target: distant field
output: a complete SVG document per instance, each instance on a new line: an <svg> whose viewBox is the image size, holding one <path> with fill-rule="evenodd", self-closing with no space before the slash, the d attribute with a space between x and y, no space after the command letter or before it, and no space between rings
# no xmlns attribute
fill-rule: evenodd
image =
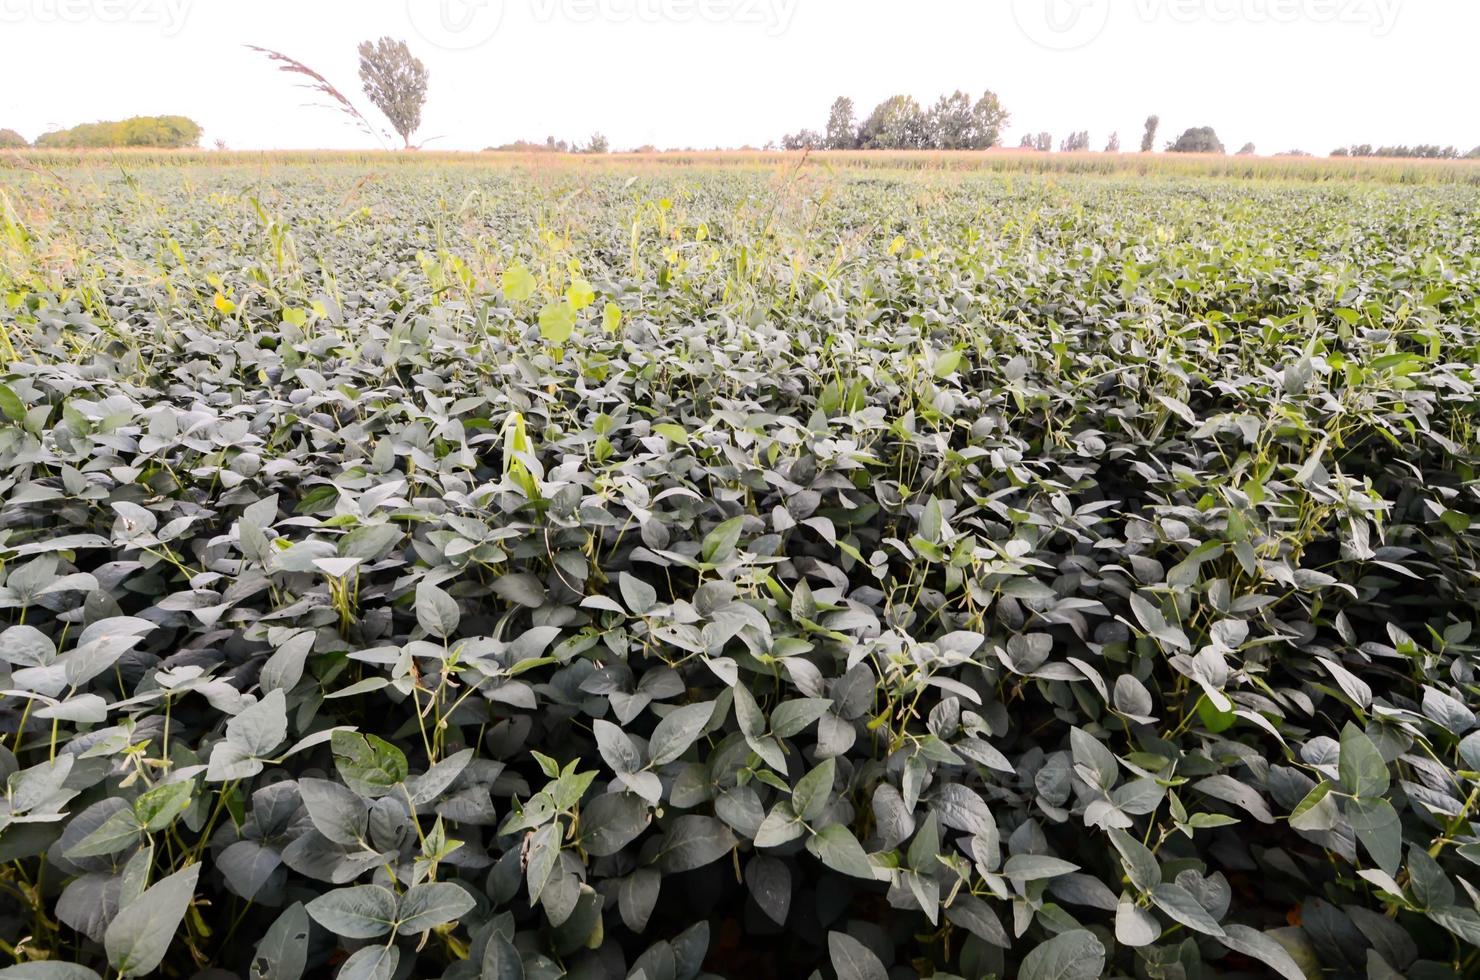
<svg viewBox="0 0 1480 980"><path fill-rule="evenodd" d="M1480 401L1480 165L1455 163L1035 154L699 154L590 158L474 154L30 153L0 155L0 850L0 977L479 978L767 979L1480 976L1480 733Z"/></svg>

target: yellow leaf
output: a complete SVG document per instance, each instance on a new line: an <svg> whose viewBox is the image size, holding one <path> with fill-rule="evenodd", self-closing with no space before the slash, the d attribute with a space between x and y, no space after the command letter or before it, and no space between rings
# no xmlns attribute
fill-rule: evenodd
<svg viewBox="0 0 1480 980"><path fill-rule="evenodd" d="M604 309L602 326L607 333L614 333L619 329L623 319L623 315L619 307L611 302L607 302Z"/></svg>
<svg viewBox="0 0 1480 980"><path fill-rule="evenodd" d="M533 295L536 287L535 279L529 271L521 264L515 264L504 271L502 279L502 289L505 297L512 302L523 302Z"/></svg>
<svg viewBox="0 0 1480 980"><path fill-rule="evenodd" d="M565 293L572 308L578 311L590 306L595 300L596 294L590 283L583 279L575 279Z"/></svg>

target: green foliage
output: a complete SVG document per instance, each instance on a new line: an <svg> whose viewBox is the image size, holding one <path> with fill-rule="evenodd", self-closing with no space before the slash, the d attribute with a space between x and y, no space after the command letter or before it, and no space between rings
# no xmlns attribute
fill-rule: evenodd
<svg viewBox="0 0 1480 980"><path fill-rule="evenodd" d="M1062 152L1084 152L1089 149L1090 143L1088 131L1075 131L1065 138L1060 148Z"/></svg>
<svg viewBox="0 0 1480 980"><path fill-rule="evenodd" d="M1207 162L1158 160L1136 179L1022 172L628 167L590 161L540 172L392 155L309 168L252 166L0 169L0 894L1 978L232 975L243 978L724 977L1466 976L1477 967L1480 764L1474 618L1480 599L1477 185L1208 180Z"/></svg>
<svg viewBox="0 0 1480 980"><path fill-rule="evenodd" d="M781 144L785 150L818 149L841 150L857 149L874 150L926 149L943 150L984 150L1000 144L1001 131L1011 117L991 90L974 102L967 93L959 90L949 95L942 95L929 110L923 109L912 97L904 95L893 96L878 105L861 125L856 122L854 102L846 97L839 97L832 105L824 134L807 129L784 137Z"/></svg>
<svg viewBox="0 0 1480 980"><path fill-rule="evenodd" d="M376 41L363 41L359 46L359 75L365 95L388 120L407 148L411 148L411 136L420 128L422 111L426 101L429 73L424 64L412 54L404 41L383 37Z"/></svg>
<svg viewBox="0 0 1480 980"><path fill-rule="evenodd" d="M1154 114L1147 118L1140 147L1140 152L1147 153L1154 151L1156 135L1160 125L1160 117Z"/></svg>
<svg viewBox="0 0 1480 980"><path fill-rule="evenodd" d="M1225 148L1212 127L1195 127L1187 130L1175 141L1167 146L1169 152L1221 154L1225 152Z"/></svg>
<svg viewBox="0 0 1480 980"><path fill-rule="evenodd" d="M1354 144L1347 147L1341 147L1332 152L1332 156L1364 158L1369 157L1392 159L1452 160L1461 159L1461 151L1455 146L1442 146L1435 144L1420 144L1416 146L1401 145L1375 147L1371 144ZM1466 159L1480 159L1480 146L1462 156Z"/></svg>
<svg viewBox="0 0 1480 980"><path fill-rule="evenodd" d="M1000 143L1001 130L1010 118L997 96L989 91L974 103L966 93L959 90L949 96L942 96L929 113L927 148L951 150L979 150L988 149Z"/></svg>
<svg viewBox="0 0 1480 980"><path fill-rule="evenodd" d="M23 136L15 130L6 128L0 128L0 149L17 149L29 147L30 145L29 141Z"/></svg>
<svg viewBox="0 0 1480 980"><path fill-rule="evenodd" d="M850 98L841 95L831 106L825 137L825 147L830 150L850 150L857 148L858 136L854 101Z"/></svg>
<svg viewBox="0 0 1480 980"><path fill-rule="evenodd" d="M79 125L70 129L45 133L38 137L35 144L38 148L93 148L144 147L166 149L196 147L204 130L199 125L185 116L141 116L114 122L100 122Z"/></svg>
<svg viewBox="0 0 1480 980"><path fill-rule="evenodd" d="M927 114L913 97L906 95L896 95L885 100L876 106L860 127L859 146L865 149L919 149L928 147L930 139L930 123Z"/></svg>

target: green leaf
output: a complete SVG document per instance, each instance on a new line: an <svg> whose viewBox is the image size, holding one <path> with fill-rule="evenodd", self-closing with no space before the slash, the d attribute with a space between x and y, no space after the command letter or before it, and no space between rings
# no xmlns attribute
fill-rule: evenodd
<svg viewBox="0 0 1480 980"><path fill-rule="evenodd" d="M825 811L830 801L835 778L836 762L835 758L828 758L800 779L793 790L792 801L794 809L802 821L812 823L819 819Z"/></svg>
<svg viewBox="0 0 1480 980"><path fill-rule="evenodd" d="M7 385L0 383L0 413L13 422L20 423L24 421L26 412L25 405L13 390Z"/></svg>
<svg viewBox="0 0 1480 980"><path fill-rule="evenodd" d="M1154 915L1139 907L1127 898L1123 897L1116 907L1115 934L1117 942L1130 948L1139 948L1151 945L1162 935L1162 928Z"/></svg>
<svg viewBox="0 0 1480 980"><path fill-rule="evenodd" d="M620 573L618 581L623 600L634 616L643 616L652 610L657 604L658 598L656 590L649 584L625 571Z"/></svg>
<svg viewBox="0 0 1480 980"><path fill-rule="evenodd" d="M1244 925L1231 924L1224 927L1224 934L1219 941L1231 949L1265 963L1286 980L1307 980L1307 976L1282 945L1262 932Z"/></svg>
<svg viewBox="0 0 1480 980"><path fill-rule="evenodd" d="M839 980L888 980L888 974L883 964L869 948L849 935L839 932L828 932L828 943L830 960Z"/></svg>
<svg viewBox="0 0 1480 980"><path fill-rule="evenodd" d="M302 677L307 659L313 648L316 637L312 631L304 630L281 644L263 666L258 682L264 691L291 690Z"/></svg>
<svg viewBox="0 0 1480 980"><path fill-rule="evenodd" d="M958 894L954 901L945 911L946 917L951 923L966 930L981 940L1003 949L1010 948L1011 941L998 916L986 902L976 896L968 894Z"/></svg>
<svg viewBox="0 0 1480 980"><path fill-rule="evenodd" d="M331 740L331 747L339 774L349 788L358 795L373 798L388 794L408 776L407 758L397 747L374 735L367 735L346 731L335 731Z"/></svg>
<svg viewBox="0 0 1480 980"><path fill-rule="evenodd" d="M390 933L397 923L397 898L389 889L378 885L360 885L326 892L307 903L306 910L315 921L335 935L350 939L373 939Z"/></svg>
<svg viewBox="0 0 1480 980"><path fill-rule="evenodd" d="M31 626L25 625L14 625L0 633L0 660L21 668L45 666L55 662L57 653L55 645L49 636Z"/></svg>
<svg viewBox="0 0 1480 980"><path fill-rule="evenodd" d="M277 917L256 947L251 966L250 980L300 980L306 965L310 927L309 917L302 903L296 902Z"/></svg>
<svg viewBox="0 0 1480 980"><path fill-rule="evenodd" d="M1442 909L1453 905L1455 900L1455 890L1441 866L1426 851L1414 845L1409 851L1409 887L1416 907L1422 910Z"/></svg>
<svg viewBox="0 0 1480 980"><path fill-rule="evenodd" d="M597 719L592 723L599 753L608 766L617 774L628 774L638 772L642 767L642 758L640 752L630 736L618 726L603 719Z"/></svg>
<svg viewBox="0 0 1480 980"><path fill-rule="evenodd" d="M227 741L246 755L255 758L267 757L285 740L287 732L286 702L284 693L281 689L272 691L228 721L225 732Z"/></svg>
<svg viewBox="0 0 1480 980"><path fill-rule="evenodd" d="M539 325L542 338L551 344L562 345L572 337L577 318L577 312L568 301L562 300L547 304L541 310L539 316Z"/></svg>
<svg viewBox="0 0 1480 980"><path fill-rule="evenodd" d="M660 766L675 761L684 754L697 739L709 722L716 706L714 702L705 702L677 708L665 716L656 726L649 744L649 749L652 766Z"/></svg>
<svg viewBox="0 0 1480 980"><path fill-rule="evenodd" d="M1113 788L1118 780L1118 764L1114 753L1100 740L1082 729L1075 727L1070 732L1072 753L1075 763L1081 770L1087 780L1106 792Z"/></svg>
<svg viewBox="0 0 1480 980"><path fill-rule="evenodd" d="M1390 788L1390 775L1386 762L1373 741L1363 732L1348 722L1341 734L1338 768L1342 789L1353 796L1364 797L1382 797Z"/></svg>
<svg viewBox="0 0 1480 980"><path fill-rule="evenodd" d="M124 977L142 976L157 969L167 953L175 933L190 905L202 865L196 864L161 880L147 889L138 900L121 909L106 929L104 943L110 965Z"/></svg>
<svg viewBox="0 0 1480 980"><path fill-rule="evenodd" d="M672 423L656 423L652 427L654 433L662 436L671 443L685 446L689 445L689 436L687 431L683 426Z"/></svg>
<svg viewBox="0 0 1480 980"><path fill-rule="evenodd" d="M820 719L832 708L832 700L824 698L805 698L785 701L772 711L770 725L772 733L779 738L791 738L798 735Z"/></svg>
<svg viewBox="0 0 1480 980"><path fill-rule="evenodd" d="M65 852L65 856L71 860L114 854L137 843L143 830L138 817L131 807L123 807L107 816L98 826Z"/></svg>
<svg viewBox="0 0 1480 980"><path fill-rule="evenodd" d="M906 858L909 867L915 871L930 874L934 874L941 851L938 818L936 812L932 811L923 822L908 850Z"/></svg>
<svg viewBox="0 0 1480 980"><path fill-rule="evenodd" d="M399 963L400 951L396 946L371 945L361 948L351 955L343 964L336 975L334 980L391 980Z"/></svg>
<svg viewBox="0 0 1480 980"><path fill-rule="evenodd" d="M751 896L766 915L778 925L786 925L792 900L792 882L790 870L784 861L762 854L755 854L748 862L745 869L744 879Z"/></svg>
<svg viewBox="0 0 1480 980"><path fill-rule="evenodd" d="M659 854L660 866L665 873L677 873L705 866L727 855L737 842L729 828L719 820L705 816L690 815L677 818L664 839Z"/></svg>
<svg viewBox="0 0 1480 980"><path fill-rule="evenodd" d="M1161 868L1153 852L1140 841L1118 828L1113 828L1108 832L1112 842L1121 855L1123 867L1133 886L1141 892L1148 893L1162 882L1163 876Z"/></svg>
<svg viewBox="0 0 1480 980"><path fill-rule="evenodd" d="M740 516L722 522L705 537L702 546L702 558L705 563L716 564L731 557L739 541L745 521L745 516Z"/></svg>
<svg viewBox="0 0 1480 980"><path fill-rule="evenodd" d="M182 780L172 783L162 784L142 794L135 800L133 808L138 824L148 833L155 833L168 827L190 804L194 788L193 781Z"/></svg>
<svg viewBox="0 0 1480 980"><path fill-rule="evenodd" d="M461 613L457 603L445 590L423 579L416 588L415 611L419 625L429 634L440 639L446 639L455 633L460 622Z"/></svg>
<svg viewBox="0 0 1480 980"><path fill-rule="evenodd" d="M1295 829L1310 832L1329 831L1335 827L1339 814L1335 798L1330 795L1336 784L1324 779L1305 796L1292 812L1288 822Z"/></svg>
<svg viewBox="0 0 1480 980"><path fill-rule="evenodd" d="M304 777L297 781L301 797L315 828L329 840L347 846L357 846L366 836L368 813L366 805L359 796L341 784L326 780Z"/></svg>
<svg viewBox="0 0 1480 980"><path fill-rule="evenodd" d="M1444 910L1435 910L1427 913L1428 917L1473 947L1480 947L1480 912L1470 908L1457 907Z"/></svg>
<svg viewBox="0 0 1480 980"><path fill-rule="evenodd" d="M630 793L608 793L597 797L583 808L581 823L581 845L586 852L596 857L607 857L615 854L638 837L650 824L652 819L647 805L640 797Z"/></svg>
<svg viewBox="0 0 1480 980"><path fill-rule="evenodd" d="M1224 931L1218 923L1188 890L1179 885L1171 883L1164 883L1156 886L1151 891L1152 900L1159 908L1174 920L1192 929L1216 937L1223 937Z"/></svg>
<svg viewBox="0 0 1480 980"><path fill-rule="evenodd" d="M397 912L398 919L397 932L401 935L413 935L461 918L476 906L476 901L466 889L449 882L426 882L414 886L400 897Z"/></svg>
<svg viewBox="0 0 1480 980"><path fill-rule="evenodd" d="M1104 946L1094 934L1085 929L1076 929L1062 933L1035 947L1023 960L1018 974L1019 980L1096 980L1104 971L1106 953Z"/></svg>
<svg viewBox="0 0 1480 980"><path fill-rule="evenodd" d="M543 824L532 836L527 838L525 856L525 878L531 906L537 902L544 889L549 883L558 864L561 847L561 827L555 822Z"/></svg>
<svg viewBox="0 0 1480 980"><path fill-rule="evenodd" d="M828 867L842 874L870 880L874 879L874 870L867 854L851 831L844 824L829 824L807 841L807 848Z"/></svg>
<svg viewBox="0 0 1480 980"><path fill-rule="evenodd" d="M495 932L489 938L482 958L479 976L479 980L524 980L525 975L521 956L515 947L506 939Z"/></svg>
<svg viewBox="0 0 1480 980"><path fill-rule="evenodd" d="M932 375L938 379L945 378L953 374L959 369L963 359L962 352L953 350L944 352L935 357L932 367Z"/></svg>
<svg viewBox="0 0 1480 980"><path fill-rule="evenodd" d="M1357 837L1363 844L1381 869L1389 874L1395 874L1401 862L1402 837L1400 819L1395 809L1387 800L1360 797L1346 801L1346 815Z"/></svg>
<svg viewBox="0 0 1480 980"><path fill-rule="evenodd" d="M1052 878L1072 873L1078 870L1079 866L1068 861L1048 855L1030 854L1018 854L1009 857L1003 868L1003 874L1010 878L1021 881L1031 881Z"/></svg>
<svg viewBox="0 0 1480 980"><path fill-rule="evenodd" d="M655 907L661 888L662 875L654 867L639 868L622 878L618 890L619 911L622 921L632 931L643 932Z"/></svg>

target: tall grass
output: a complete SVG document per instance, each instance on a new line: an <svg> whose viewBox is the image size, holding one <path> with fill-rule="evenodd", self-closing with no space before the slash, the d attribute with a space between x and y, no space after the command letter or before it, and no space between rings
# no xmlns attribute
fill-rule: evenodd
<svg viewBox="0 0 1480 980"><path fill-rule="evenodd" d="M1028 150L958 151L832 151L804 154L761 151L717 151L628 153L594 156L547 153L344 150L228 151L138 149L100 150L18 150L0 154L0 168L64 168L98 166L142 167L219 165L236 166L349 165L382 168L427 164L502 167L773 167L782 165L845 170L978 171L1018 173L1177 176L1312 182L1359 181L1412 184L1480 184L1480 162L1365 158L1265 157L1183 154L1042 153Z"/></svg>

